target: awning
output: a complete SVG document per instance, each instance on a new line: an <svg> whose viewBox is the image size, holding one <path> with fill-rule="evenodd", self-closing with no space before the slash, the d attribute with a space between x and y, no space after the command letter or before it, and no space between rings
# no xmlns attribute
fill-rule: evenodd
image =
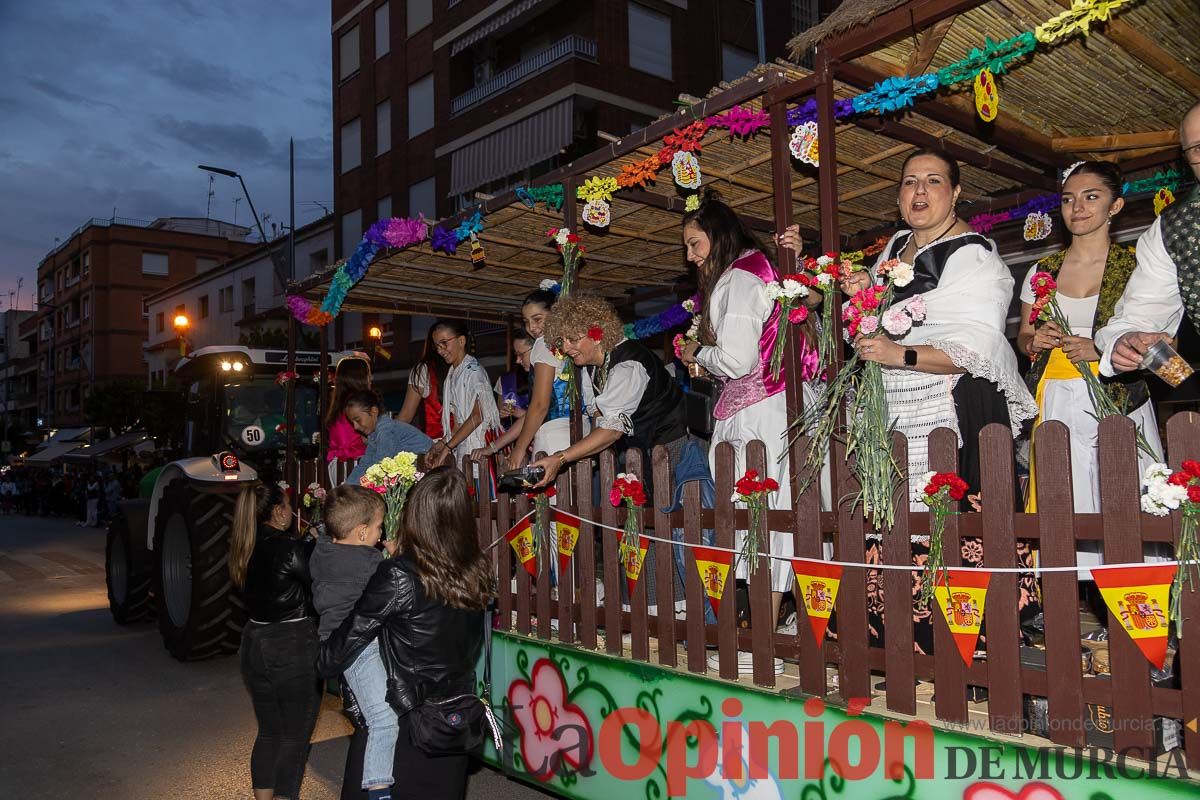
<svg viewBox="0 0 1200 800"><path fill-rule="evenodd" d="M140 430L125 433L91 445L84 444L65 456L64 460L73 462L86 461L114 454L128 448L136 447L149 439L148 434L144 431Z"/></svg>
<svg viewBox="0 0 1200 800"><path fill-rule="evenodd" d="M457 39L451 45L451 57L477 42L498 31L532 8L547 1L545 0L517 0L505 9L494 14L480 25Z"/></svg>
<svg viewBox="0 0 1200 800"><path fill-rule="evenodd" d="M453 196L469 192L492 181L509 175L554 156L571 143L573 135L572 117L573 105L572 100L566 99L451 153L451 178L449 194Z"/></svg>
<svg viewBox="0 0 1200 800"><path fill-rule="evenodd" d="M52 444L46 447L25 459L25 464L31 466L49 466L57 461L70 452L75 450L81 446L78 442L66 442L64 443Z"/></svg>
<svg viewBox="0 0 1200 800"><path fill-rule="evenodd" d="M78 440L89 434L91 429L87 427L79 428L61 428L56 430L42 445L46 446Z"/></svg>

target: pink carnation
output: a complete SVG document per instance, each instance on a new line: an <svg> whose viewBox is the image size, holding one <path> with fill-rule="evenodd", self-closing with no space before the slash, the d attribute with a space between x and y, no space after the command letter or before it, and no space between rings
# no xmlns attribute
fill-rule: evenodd
<svg viewBox="0 0 1200 800"><path fill-rule="evenodd" d="M903 307L905 311L914 322L923 322L927 313L925 302L921 295L916 295Z"/></svg>
<svg viewBox="0 0 1200 800"><path fill-rule="evenodd" d="M790 310L788 317L790 323L797 324L802 323L808 319L809 311L806 306L801 305Z"/></svg>
<svg viewBox="0 0 1200 800"><path fill-rule="evenodd" d="M901 336L907 333L912 327L912 321L902 308L890 308L882 315L882 324L885 330L892 336Z"/></svg>
<svg viewBox="0 0 1200 800"><path fill-rule="evenodd" d="M879 318L874 316L868 316L863 318L858 327L858 332L868 336L873 334L878 331L879 325Z"/></svg>

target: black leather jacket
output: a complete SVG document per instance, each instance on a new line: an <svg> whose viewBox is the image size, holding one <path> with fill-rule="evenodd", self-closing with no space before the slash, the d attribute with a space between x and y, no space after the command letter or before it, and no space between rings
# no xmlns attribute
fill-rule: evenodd
<svg viewBox="0 0 1200 800"><path fill-rule="evenodd" d="M269 623L295 619L307 616L315 617L311 596L311 578L309 572L309 559L315 543L310 539L297 539L290 533L263 525L257 530L255 547L248 563L245 586L243 591L247 614L253 621Z"/></svg>
<svg viewBox="0 0 1200 800"><path fill-rule="evenodd" d="M319 674L329 677L342 673L373 638L380 636L380 651L388 676L388 701L403 715L424 701L463 692L474 692L475 672L483 642L483 612L457 609L429 599L424 592L412 562L403 555L380 564L354 609L337 630L321 643L317 666Z"/></svg>

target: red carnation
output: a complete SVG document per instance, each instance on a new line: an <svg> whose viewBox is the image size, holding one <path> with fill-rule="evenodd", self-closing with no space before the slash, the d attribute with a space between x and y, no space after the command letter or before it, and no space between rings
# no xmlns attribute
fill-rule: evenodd
<svg viewBox="0 0 1200 800"><path fill-rule="evenodd" d="M924 489L925 495L932 496L936 494L940 491L940 486L939 486L932 482L928 483Z"/></svg>
<svg viewBox="0 0 1200 800"><path fill-rule="evenodd" d="M620 488L614 484L609 496L610 504L615 507L619 507L622 502L622 493Z"/></svg>
<svg viewBox="0 0 1200 800"><path fill-rule="evenodd" d="M779 484L774 479L768 478L764 481L764 486L765 490L770 491L775 491L779 489Z"/></svg>
<svg viewBox="0 0 1200 800"><path fill-rule="evenodd" d="M1190 474L1194 477L1200 477L1200 462L1193 460L1184 460L1182 463L1182 469Z"/></svg>
<svg viewBox="0 0 1200 800"><path fill-rule="evenodd" d="M1200 503L1200 486L1193 485L1188 487L1188 500L1193 503Z"/></svg>
<svg viewBox="0 0 1200 800"><path fill-rule="evenodd" d="M587 334L588 338L589 338L596 342L600 342L603 337L603 329L598 326L593 326L588 329Z"/></svg>
<svg viewBox="0 0 1200 800"><path fill-rule="evenodd" d="M568 235L567 240L570 243L574 244L580 242L580 237L574 233Z"/></svg>
<svg viewBox="0 0 1200 800"><path fill-rule="evenodd" d="M1171 485L1180 486L1187 486L1191 481L1193 476L1187 472L1178 471L1172 473L1168 479L1168 483Z"/></svg>

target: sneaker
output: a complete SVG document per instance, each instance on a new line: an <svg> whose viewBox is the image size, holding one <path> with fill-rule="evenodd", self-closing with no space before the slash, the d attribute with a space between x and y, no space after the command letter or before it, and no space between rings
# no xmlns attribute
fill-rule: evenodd
<svg viewBox="0 0 1200 800"><path fill-rule="evenodd" d="M753 672L753 657L752 653L742 651L738 651L738 675L751 675ZM715 653L707 657L707 665L709 669L715 672L719 672L720 668L720 655ZM779 658L774 658L774 673L777 675L782 675L784 671L784 665L783 660Z"/></svg>
<svg viewBox="0 0 1200 800"><path fill-rule="evenodd" d="M784 622L777 627L776 632L783 635L794 636L798 634L797 616L794 611L785 618Z"/></svg>

